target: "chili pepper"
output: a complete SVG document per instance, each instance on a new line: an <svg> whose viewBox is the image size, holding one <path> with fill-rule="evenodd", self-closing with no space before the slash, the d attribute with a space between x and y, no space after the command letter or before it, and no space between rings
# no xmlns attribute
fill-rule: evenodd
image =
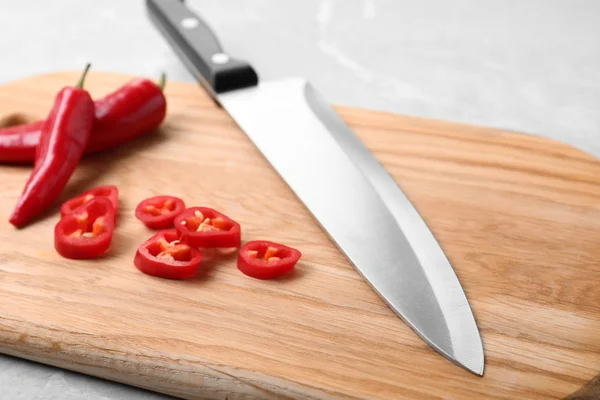
<svg viewBox="0 0 600 400"><path fill-rule="evenodd" d="M290 272L294 267L302 255L299 250L280 244L269 241L251 241L244 244L241 248L238 257L237 266L240 271L246 275L259 279L271 279Z"/></svg>
<svg viewBox="0 0 600 400"><path fill-rule="evenodd" d="M197 248L226 248L239 247L241 240L241 228L239 224L225 215L211 208L203 207L190 207L178 215L174 221L176 229L179 231L182 242Z"/></svg>
<svg viewBox="0 0 600 400"><path fill-rule="evenodd" d="M202 261L202 254L197 250L185 244L180 243L178 231L174 229L160 231L138 247L134 260L134 265L142 272L149 275L170 279L185 279L194 275L197 271Z"/></svg>
<svg viewBox="0 0 600 400"><path fill-rule="evenodd" d="M63 203L60 210L62 216L68 215L81 206L95 198L100 197L104 197L109 199L115 212L115 217L118 207L118 188L113 185L107 185L105 186L99 186L91 189Z"/></svg>
<svg viewBox="0 0 600 400"><path fill-rule="evenodd" d="M94 102L95 114L95 120L91 136L85 150L86 155L116 147L153 130L163 121L166 115L166 99L162 91L166 79L163 73L159 86L147 79L138 78L129 82L114 92ZM36 156L36 148L40 141L40 136L44 121L37 121L33 123L13 126L0 130L0 162L9 163L34 163Z"/></svg>
<svg viewBox="0 0 600 400"><path fill-rule="evenodd" d="M110 247L114 230L114 209L110 200L105 197L96 197L79 207L71 213L61 218L55 227L54 234L55 248L59 254L66 258L75 259L87 259L99 257L107 251Z"/></svg>
<svg viewBox="0 0 600 400"><path fill-rule="evenodd" d="M165 229L173 226L173 224L175 217L185 210L185 205L182 199L172 196L157 196L143 200L137 205L135 212L136 217L148 227L154 229Z"/></svg>
<svg viewBox="0 0 600 400"><path fill-rule="evenodd" d="M16 125L6 128L0 130L0 162L11 163L24 163L33 162L35 158L36 147L39 143L41 131L45 121L41 120L33 123L27 124Z"/></svg>
<svg viewBox="0 0 600 400"><path fill-rule="evenodd" d="M94 104L88 92L82 88L84 80L90 65L88 64L76 87L64 87L57 95L51 111L42 128L39 145L37 149L38 156L33 170L17 203L9 219L11 223L17 227L21 227L50 206L56 199L64 188L79 162L90 137L94 119Z"/></svg>
<svg viewBox="0 0 600 400"><path fill-rule="evenodd" d="M131 81L116 91L108 95L95 103L95 113L96 117L94 125L93 138L87 148L88 154L112 148L135 138L156 128L165 119L167 104L163 92L166 76L162 73L159 85L147 79L138 78Z"/></svg>

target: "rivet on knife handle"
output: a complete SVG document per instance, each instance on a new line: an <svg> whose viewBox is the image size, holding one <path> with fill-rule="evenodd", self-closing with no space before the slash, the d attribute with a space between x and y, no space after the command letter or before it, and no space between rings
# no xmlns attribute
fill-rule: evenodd
<svg viewBox="0 0 600 400"><path fill-rule="evenodd" d="M209 26L201 19L187 8L181 0L147 0L147 7L150 17L159 28L175 50L185 61L190 69L194 71L203 84L213 95L233 90L254 86L258 84L258 77L255 71L247 62L233 58L226 54Z"/></svg>

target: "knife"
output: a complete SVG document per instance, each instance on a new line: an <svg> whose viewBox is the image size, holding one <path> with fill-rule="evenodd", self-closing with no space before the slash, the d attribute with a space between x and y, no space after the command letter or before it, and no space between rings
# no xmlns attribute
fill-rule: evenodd
<svg viewBox="0 0 600 400"><path fill-rule="evenodd" d="M291 189L353 266L394 312L434 349L451 361L478 375L483 375L484 367L483 345L475 319L463 289L450 263L423 219L394 180L341 118L310 83L302 78L292 78L269 82L259 82L259 77L251 65L226 53L209 26L181 0L147 0L147 10L150 18L180 58L217 103L227 112Z"/></svg>

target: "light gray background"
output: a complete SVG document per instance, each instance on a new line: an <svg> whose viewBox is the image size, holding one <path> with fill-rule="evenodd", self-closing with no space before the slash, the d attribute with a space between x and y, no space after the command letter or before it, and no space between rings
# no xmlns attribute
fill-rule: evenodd
<svg viewBox="0 0 600 400"><path fill-rule="evenodd" d="M600 156L600 2L595 0L212 0L189 0L189 4L213 26L228 52L251 62L264 80L294 75L305 75L333 103L517 130L562 140L590 153ZM38 0L20 1L0 0L0 83L35 74L67 69L79 69L90 60L95 70L119 71L139 75L156 76L165 69L170 79L192 81L191 77L147 19L143 1L119 0ZM20 400L53 399L162 399L167 397L13 358L0 356L0 399Z"/></svg>

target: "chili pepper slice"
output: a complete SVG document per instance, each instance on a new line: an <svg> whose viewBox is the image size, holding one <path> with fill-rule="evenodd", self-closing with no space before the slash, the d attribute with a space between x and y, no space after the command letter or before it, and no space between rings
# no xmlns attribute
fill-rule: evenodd
<svg viewBox="0 0 600 400"><path fill-rule="evenodd" d="M89 93L82 88L84 80L90 65L88 64L76 87L64 87L57 95L52 109L43 126L40 137L40 143L36 151L38 155L34 168L12 213L9 220L15 227L21 227L50 206L60 194L77 166L86 147L91 133L94 119L94 105Z"/></svg>
<svg viewBox="0 0 600 400"><path fill-rule="evenodd" d="M202 261L202 254L198 250L180 242L178 230L173 229L161 231L157 233L138 247L134 260L134 264L138 270L149 275L170 279L185 279L194 275L197 271Z"/></svg>
<svg viewBox="0 0 600 400"><path fill-rule="evenodd" d="M261 241L251 241L244 244L241 248L238 257L237 266L240 271L246 275L259 279L271 279L290 272L294 267L302 255L300 251L296 249L277 243L269 241L259 240Z"/></svg>
<svg viewBox="0 0 600 400"><path fill-rule="evenodd" d="M165 229L173 226L173 223L176 216L185 210L185 204L183 200L177 197L171 196L156 196L144 200L137 205L135 212L136 217L148 227L152 229Z"/></svg>
<svg viewBox="0 0 600 400"><path fill-rule="evenodd" d="M197 248L226 248L239 247L241 242L241 229L240 224L221 213L211 208L205 207L189 207L175 218L175 227L179 231L182 242Z"/></svg>
<svg viewBox="0 0 600 400"><path fill-rule="evenodd" d="M81 206L95 198L100 197L105 197L110 200L115 212L115 217L118 207L118 188L113 185L106 185L104 186L99 186L91 189L63 203L60 210L62 216L68 215Z"/></svg>
<svg viewBox="0 0 600 400"><path fill-rule="evenodd" d="M54 234L55 248L59 254L66 258L75 259L87 259L99 257L109 249L111 244L114 230L114 210L111 201L104 197L96 197L75 210L71 213L61 218L55 227Z"/></svg>
<svg viewBox="0 0 600 400"><path fill-rule="evenodd" d="M89 141L85 149L85 155L110 149L127 142L137 137L152 131L160 125L166 116L167 104L163 91L165 79L164 73L159 85L147 79L139 78L132 80L108 95L94 102L95 116L95 121ZM0 130L0 162L7 163L33 163L36 158L36 148L40 142L41 133L45 120L31 123L11 126Z"/></svg>

